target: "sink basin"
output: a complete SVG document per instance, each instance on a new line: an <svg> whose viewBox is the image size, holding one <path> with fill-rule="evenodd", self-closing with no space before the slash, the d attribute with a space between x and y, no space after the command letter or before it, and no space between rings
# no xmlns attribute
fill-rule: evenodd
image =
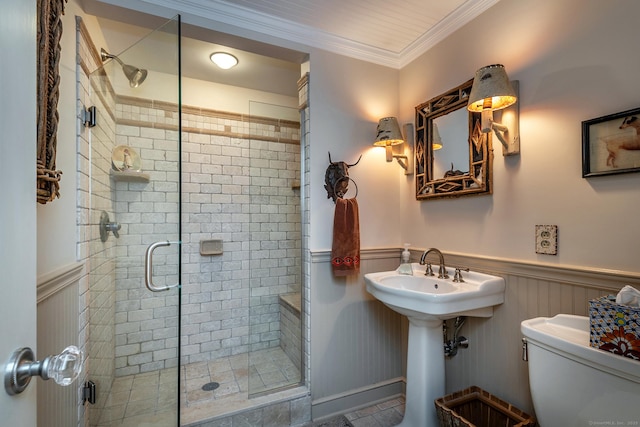
<svg viewBox="0 0 640 427"><path fill-rule="evenodd" d="M500 304L504 301L505 282L503 278L477 272L462 272L464 282L453 282L454 268L447 268L450 279L439 279L435 276L424 276L425 268L416 263L412 264L414 276L402 275L395 271L390 271L365 274L366 289L373 296L394 310L406 316L425 320L430 318L444 320L456 317L461 315L479 317L491 317L493 313L493 306Z"/></svg>

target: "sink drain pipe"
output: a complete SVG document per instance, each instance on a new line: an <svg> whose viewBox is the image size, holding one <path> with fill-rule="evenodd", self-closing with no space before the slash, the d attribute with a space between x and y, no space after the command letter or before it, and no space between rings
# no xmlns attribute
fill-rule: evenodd
<svg viewBox="0 0 640 427"><path fill-rule="evenodd" d="M466 320L466 316L459 316L455 318L454 327L453 339L449 340L448 338L447 321L443 321L443 329L444 351L446 357L452 357L456 355L459 347L466 348L468 347L469 343L468 339L463 336L459 335L460 330Z"/></svg>

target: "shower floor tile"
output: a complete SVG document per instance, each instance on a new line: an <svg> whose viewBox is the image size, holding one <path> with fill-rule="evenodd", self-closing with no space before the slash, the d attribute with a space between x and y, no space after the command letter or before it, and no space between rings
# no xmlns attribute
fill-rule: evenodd
<svg viewBox="0 0 640 427"><path fill-rule="evenodd" d="M180 367L181 373L180 399L182 418L188 424L196 420L205 420L250 407L252 403L248 396L249 383L253 394L259 394L282 387L297 385L300 381L300 373L280 347L253 352L250 356L246 353L206 362L199 362ZM158 371L116 378L97 427L106 427L175 426L178 391L175 382L178 367ZM220 386L212 390L203 389L204 385L215 381Z"/></svg>
<svg viewBox="0 0 640 427"><path fill-rule="evenodd" d="M181 393L181 414L182 424L186 425L234 413L268 401L271 395L265 393L276 389L298 385L300 381L300 373L282 349L280 347L252 352L250 355L244 354L220 358L213 361L196 363L182 367L185 377L182 382ZM202 386L211 382L217 382L220 386L212 391L202 391ZM260 397L249 399L249 387L252 395L266 394ZM208 366L208 370L203 369L204 365Z"/></svg>
<svg viewBox="0 0 640 427"><path fill-rule="evenodd" d="M277 347L244 354L221 358L208 362L200 362L188 365L182 367L184 380L181 396L182 404L187 408L205 401L211 401L242 397L237 395L246 395L249 390L254 394L259 394L277 388L300 382L300 374L291 361L281 348ZM218 383L219 387L209 391L203 390L204 385L213 382Z"/></svg>
<svg viewBox="0 0 640 427"><path fill-rule="evenodd" d="M116 378L113 383L111 393L107 398L98 423L97 427L131 427L152 426L164 427L175 426L177 415L176 409L178 400L175 380L178 368L169 368L164 370Z"/></svg>

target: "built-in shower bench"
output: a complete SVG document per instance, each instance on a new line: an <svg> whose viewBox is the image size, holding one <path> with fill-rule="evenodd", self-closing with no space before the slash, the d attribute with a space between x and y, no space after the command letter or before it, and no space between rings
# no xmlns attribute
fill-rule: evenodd
<svg viewBox="0 0 640 427"><path fill-rule="evenodd" d="M291 293L279 296L280 312L280 345L285 353L299 370L301 366L301 306L302 302L300 293Z"/></svg>

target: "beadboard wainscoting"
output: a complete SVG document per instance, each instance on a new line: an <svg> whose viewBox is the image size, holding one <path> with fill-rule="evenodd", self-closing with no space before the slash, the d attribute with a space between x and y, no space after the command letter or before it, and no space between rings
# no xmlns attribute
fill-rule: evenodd
<svg viewBox="0 0 640 427"><path fill-rule="evenodd" d="M450 253L444 253L448 265L464 266L474 270L504 277L506 281L505 302L494 309L494 316L488 319L469 318L460 333L469 339L469 348L459 350L458 355L446 361L447 394L475 384L496 396L508 401L528 413L534 413L529 390L527 362L522 360L522 336L519 324L524 320L537 317L550 317L561 313L588 316L588 301L599 296L616 293L625 285L640 286L640 274L629 272L590 268L582 266L568 266L545 264Z"/></svg>
<svg viewBox="0 0 640 427"><path fill-rule="evenodd" d="M37 293L37 344L36 357L38 361L50 355L58 354L69 345L82 346L79 342L79 321L80 315L79 292L79 284L83 271L83 263L75 263L62 267L51 273L38 278ZM78 425L79 414L78 403L83 382L81 377L69 387L58 386L53 380L45 381L34 378L33 381L37 381L37 397L38 401L37 410L38 425L63 426L74 426Z"/></svg>
<svg viewBox="0 0 640 427"><path fill-rule="evenodd" d="M311 252L310 318L311 352L311 376L312 416L314 420L327 418L331 415L348 412L352 408L368 406L372 403L404 392L403 376L405 361L406 335L403 331L404 318L388 308L366 292L363 275L367 273L394 269L398 265L400 253L397 249L370 249L361 251L360 274L344 277L335 277L332 272L329 251Z"/></svg>
<svg viewBox="0 0 640 427"><path fill-rule="evenodd" d="M367 293L363 277L365 273L395 269L399 265L401 249L362 249L361 274L344 279L332 277L329 251L312 252L311 315L311 374L312 412L315 419L389 398L403 391L404 385L408 323L405 318L390 310ZM575 266L564 266L443 252L447 265L460 266L503 277L506 281L505 302L495 308L492 318L468 318L460 333L469 339L469 348L461 348L456 356L446 360L446 394L476 385L532 414L533 412L529 389L527 362L523 361L520 322L525 319L562 313L588 316L588 300L616 292L626 284L640 287L640 274ZM415 249L411 251L413 263L418 261L422 251Z"/></svg>

